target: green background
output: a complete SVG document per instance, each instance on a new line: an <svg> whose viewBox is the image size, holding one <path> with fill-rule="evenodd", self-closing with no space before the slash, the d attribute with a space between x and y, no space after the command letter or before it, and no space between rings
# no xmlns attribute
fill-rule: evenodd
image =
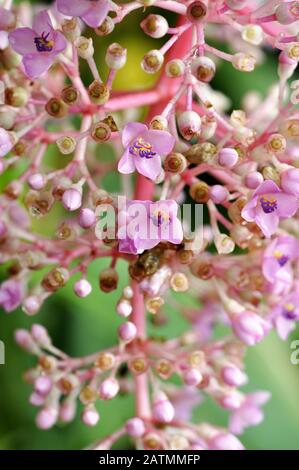
<svg viewBox="0 0 299 470"><path fill-rule="evenodd" d="M0 338L6 345L6 364L0 367L0 449L79 449L110 433L134 413L133 397L123 396L99 405L101 420L95 428L88 428L81 423L79 417L70 425L59 425L48 431L40 431L35 427L34 420L36 409L27 403L32 388L21 380L25 370L35 365L35 359L19 349L13 341L13 330L22 327L29 328L32 323L37 322L47 326L55 344L72 356L88 354L114 344L117 340L116 329L121 322L115 313L115 306L122 287L127 283L126 266L121 263L117 265L121 280L119 291L108 295L98 291L98 274L101 268L108 266L108 260L97 260L90 266L88 279L93 283L93 293L87 299L79 299L72 293L72 285L76 278L72 278L68 285L46 302L39 314L33 319L27 317L19 310L10 315L0 312ZM299 449L299 367L290 363L291 341L299 338L298 328L286 342L281 341L274 332L261 344L249 350L246 357L247 369L250 380L246 390L271 390L272 398L265 407L265 421L259 426L248 430L241 439L248 449ZM142 33L138 25L140 20L147 13L135 12L117 27L110 38L96 38L97 63L105 75L106 69L103 60L106 44L116 41L128 48L128 63L115 80L118 89L148 88L158 77L145 74L138 65L145 52L164 42L151 40ZM213 86L225 92L232 101L234 109L240 107L240 100L245 91L254 89L264 93L276 79L275 57L268 55L265 63L252 74L241 74L226 64L219 65ZM194 422L208 421L214 424L226 425L228 414L206 399L204 404L194 411ZM167 306L168 324L162 327L149 326L151 332L171 337L186 326L179 313ZM45 232L56 223L53 219L60 215L58 208L55 213L35 223L36 230ZM108 189L116 190L119 184L114 174L105 182ZM18 174L18 169L0 177L1 188L12 177ZM118 448L127 448L132 444L124 439L118 444ZM178 295L177 300L183 304L191 300ZM171 14L168 18L171 25L175 25L175 17ZM5 279L5 266L1 272L1 277Z"/></svg>

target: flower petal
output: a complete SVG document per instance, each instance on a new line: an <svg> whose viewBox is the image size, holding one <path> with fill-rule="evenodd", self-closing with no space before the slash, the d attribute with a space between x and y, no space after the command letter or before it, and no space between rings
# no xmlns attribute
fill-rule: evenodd
<svg viewBox="0 0 299 470"><path fill-rule="evenodd" d="M266 180L257 188L253 195L253 197L259 195L267 194L272 193L276 193L281 192L280 188L271 180Z"/></svg>
<svg viewBox="0 0 299 470"><path fill-rule="evenodd" d="M55 31L54 30L52 40L53 38L54 46L53 50L51 53L56 55L57 54L63 52L67 46L67 42L63 34L59 31Z"/></svg>
<svg viewBox="0 0 299 470"><path fill-rule="evenodd" d="M161 156L157 155L156 155L152 158L143 158L138 156L134 157L133 157L135 162L136 168L139 173L152 180L155 180L160 174L162 170Z"/></svg>
<svg viewBox="0 0 299 470"><path fill-rule="evenodd" d="M122 142L124 146L125 147L126 147L131 143L133 139L135 139L145 133L148 129L146 125L138 122L134 122L132 123L128 123L123 130L122 135Z"/></svg>
<svg viewBox="0 0 299 470"><path fill-rule="evenodd" d="M255 221L262 231L264 233L265 237L270 238L271 236L276 230L278 226L279 222L279 216L275 213L265 213L261 207L259 207L261 206L257 207Z"/></svg>
<svg viewBox="0 0 299 470"><path fill-rule="evenodd" d="M58 11L66 15L76 17L81 16L89 10L91 6L91 4L90 0L57 0L57 7Z"/></svg>
<svg viewBox="0 0 299 470"><path fill-rule="evenodd" d="M295 196L284 193L279 193L281 194L276 194L275 197L277 199L278 205L277 210L277 214L281 217L289 217L293 216L296 212L298 208L299 203L297 198Z"/></svg>
<svg viewBox="0 0 299 470"><path fill-rule="evenodd" d="M39 76L49 69L53 62L53 57L50 55L46 55L37 53L35 54L25 55L23 59L23 63L25 70L26 75L30 78L35 78Z"/></svg>
<svg viewBox="0 0 299 470"><path fill-rule="evenodd" d="M118 166L118 171L123 174L129 174L134 172L136 168L135 165L135 158L131 155L130 154L128 149L127 149L119 161Z"/></svg>
<svg viewBox="0 0 299 470"><path fill-rule="evenodd" d="M92 28L95 28L100 26L103 22L107 16L110 8L110 3L106 0L98 0L98 1L91 5L89 10L81 16L85 23Z"/></svg>
<svg viewBox="0 0 299 470"><path fill-rule="evenodd" d="M150 142L152 145L154 150L160 155L165 155L169 154L172 150L174 146L175 142L175 138L168 132L159 130L150 130L143 134L143 138L146 142Z"/></svg>
<svg viewBox="0 0 299 470"><path fill-rule="evenodd" d="M51 20L47 10L42 11L36 15L33 21L33 31L40 35L43 33L48 33L54 30L53 29L53 28Z"/></svg>
<svg viewBox="0 0 299 470"><path fill-rule="evenodd" d="M34 40L37 34L30 28L18 28L10 33L8 39L9 37L9 42L12 48L18 53L22 55L29 54L37 52L36 47Z"/></svg>
<svg viewBox="0 0 299 470"><path fill-rule="evenodd" d="M258 198L256 197L253 198L253 199L246 204L242 210L241 215L246 221L251 222L255 220L256 212L256 207L258 202Z"/></svg>

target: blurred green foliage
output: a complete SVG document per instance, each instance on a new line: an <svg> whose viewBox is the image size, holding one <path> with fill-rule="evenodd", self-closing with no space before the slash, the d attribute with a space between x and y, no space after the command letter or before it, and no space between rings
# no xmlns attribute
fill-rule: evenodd
<svg viewBox="0 0 299 470"><path fill-rule="evenodd" d="M6 343L6 364L0 367L0 449L79 449L110 433L134 413L133 397L123 396L99 405L101 421L95 428L90 429L83 425L78 417L71 425L59 425L48 431L37 430L34 421L36 410L27 403L31 388L21 380L24 371L35 365L35 359L22 351L14 344L13 333L16 328L29 328L32 323L37 322L47 327L56 345L72 356L84 355L115 344L117 326L121 323L115 312L115 306L122 287L128 282L127 269L123 262L116 265L120 275L120 285L118 291L107 295L98 290L98 272L110 262L104 259L95 261L89 268L88 277L93 285L93 293L87 299L79 299L72 293L72 285L76 278L72 279L67 286L45 303L37 318L28 318L19 310L10 315L0 313L0 339ZM273 399L265 406L265 420L260 426L248 430L241 439L248 449L299 449L299 367L290 363L290 342L299 337L298 328L285 343L281 341L274 332L261 344L249 350L246 360L250 382L246 390L271 390ZM101 70L106 68L103 62L106 45L116 40L128 48L128 63L116 79L117 88L125 89L148 88L158 77L145 74L140 67L140 59L147 50L158 47L157 42L145 37L138 26L140 18L147 13L134 12L123 24L117 26L112 38L96 38L97 62ZM243 93L254 88L263 94L276 79L275 59L267 55L267 61L252 74L241 74L225 63L220 65L213 86L224 92L231 99L233 108L238 108ZM226 426L228 414L207 399L194 413L195 422L205 421ZM171 337L179 332L186 326L177 309L167 305L168 323L162 327L149 326L150 333ZM37 231L49 230L53 224L52 215L35 224ZM115 191L115 175L111 174L105 183ZM16 174L15 170L1 178L0 186ZM175 298L182 306L191 300L182 295ZM130 441L124 440L118 443L118 449L130 447ZM170 14L169 21L174 25L174 17ZM5 278L5 272L2 268L1 275Z"/></svg>

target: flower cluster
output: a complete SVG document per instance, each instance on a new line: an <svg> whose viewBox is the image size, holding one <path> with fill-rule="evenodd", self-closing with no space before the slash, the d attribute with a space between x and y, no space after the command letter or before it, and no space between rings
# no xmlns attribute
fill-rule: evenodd
<svg viewBox="0 0 299 470"><path fill-rule="evenodd" d="M112 434L90 446L94 449L108 449L127 434L138 448L186 450L244 449L239 437L247 426L257 426L263 419L262 407L271 396L266 391L247 394L241 389L248 381L244 364L245 349L261 341L273 329L285 340L299 318L299 234L297 212L299 205L299 171L298 167L299 123L295 82L288 88L299 59L298 2L246 0L138 0L119 4L110 0L57 0L49 9L40 11L5 0L0 10L0 79L4 97L0 105L0 174L17 167L17 177L7 181L0 196L0 259L6 270L6 277L0 286L0 306L8 314L20 306L27 316L37 315L46 299L72 281L75 296L88 297L92 289L87 267L97 258L108 258L107 267L99 273L99 298L119 288L118 260L126 262L129 281L121 293L114 312L124 321L118 329L118 343L109 349L93 352L85 357L73 358L54 346L46 329L38 324L15 331L17 345L37 357L37 365L25 374L26 381L33 385L29 403L39 408L35 424L45 431L58 421L71 422L79 406L84 425L101 426L97 402L114 399L119 393L131 393L137 398L134 415ZM145 73L161 72L153 89L115 92L112 85L119 70L126 66L128 51L113 40L113 29L134 10L140 10L142 34L165 41L160 48L147 51L140 64ZM263 99L248 89L243 108L228 113L227 97L212 88L219 61L229 62L237 74L253 72L263 59L265 46L278 52L278 81ZM191 328L173 339L147 336L147 317L158 326L165 321L164 306L173 302L173 292L193 296L196 307L185 307L179 311ZM226 428L210 423L192 423L192 410L207 397L231 414ZM180 206L191 200L192 209L205 205L209 220L195 228L180 216ZM112 36L104 58L108 74L99 68L94 36ZM103 189L103 177L110 172L119 177L123 188L119 195ZM41 228L48 215L55 226L52 236L36 228L36 218ZM210 45L210 40L226 38L231 54ZM104 146L113 149L115 159L98 159ZM170 11L177 14L177 24L170 26L164 14ZM214 324L226 325L222 338L214 336ZM145 122L139 122L145 108L150 107ZM88 67L92 82L80 72ZM153 13L151 6L159 7L159 14ZM126 200L125 206L119 203L120 196Z"/></svg>

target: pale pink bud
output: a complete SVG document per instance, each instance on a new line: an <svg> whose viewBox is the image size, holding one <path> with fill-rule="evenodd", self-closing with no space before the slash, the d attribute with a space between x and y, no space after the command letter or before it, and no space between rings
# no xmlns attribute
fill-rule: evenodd
<svg viewBox="0 0 299 470"><path fill-rule="evenodd" d="M219 165L220 165L227 168L231 168L237 164L239 156L237 151L235 149L231 148L223 148L219 151L218 156L218 161Z"/></svg>
<svg viewBox="0 0 299 470"><path fill-rule="evenodd" d="M282 189L286 192L294 195L299 198L299 169L295 168L291 168L281 173L281 185Z"/></svg>
<svg viewBox="0 0 299 470"><path fill-rule="evenodd" d="M98 422L100 418L100 416L98 412L94 406L92 405L88 405L83 411L81 417L83 423L88 426L95 426Z"/></svg>
<svg viewBox="0 0 299 470"><path fill-rule="evenodd" d="M275 11L276 19L280 24L287 25L299 20L299 5L298 1L290 1L292 2L282 3L278 5Z"/></svg>
<svg viewBox="0 0 299 470"><path fill-rule="evenodd" d="M121 300L117 305L116 310L119 316L120 315L121 317L125 317L125 318L131 315L132 311L132 306L130 302L126 300Z"/></svg>
<svg viewBox="0 0 299 470"><path fill-rule="evenodd" d="M73 187L71 187L64 192L62 198L62 202L65 209L70 211L74 211L78 209L81 206L82 202L82 192L77 189Z"/></svg>
<svg viewBox="0 0 299 470"><path fill-rule="evenodd" d="M100 385L99 390L99 394L100 398L104 400L108 400L112 399L118 394L119 390L119 385L117 380L113 378L106 378Z"/></svg>
<svg viewBox="0 0 299 470"><path fill-rule="evenodd" d="M45 408L44 408L37 414L36 419L36 423L37 427L43 430L45 430L49 429L54 426L56 422L58 417L58 413L57 409L48 407L47 407Z"/></svg>
<svg viewBox="0 0 299 470"><path fill-rule="evenodd" d="M222 368L221 373L222 378L224 382L228 385L235 387L239 387L243 385L247 382L247 376L237 367L233 365L229 365Z"/></svg>
<svg viewBox="0 0 299 470"><path fill-rule="evenodd" d="M9 132L2 128L0 128L0 157L2 157L9 153L15 144L16 143L16 139L13 133Z"/></svg>
<svg viewBox="0 0 299 470"><path fill-rule="evenodd" d="M108 48L106 54L105 61L106 59L106 64L112 69L118 70L125 66L127 58L127 49L126 49L119 44L117 43L112 43Z"/></svg>
<svg viewBox="0 0 299 470"><path fill-rule="evenodd" d="M255 189L262 183L264 179L262 174L260 172L254 171L255 172L250 172L245 178L245 182L246 186L250 189Z"/></svg>
<svg viewBox="0 0 299 470"><path fill-rule="evenodd" d="M216 69L215 62L214 64L213 60L208 57L202 56L203 57L198 57L192 60L191 67L192 74L196 77L199 81L207 83L211 81L215 75Z"/></svg>
<svg viewBox="0 0 299 470"><path fill-rule="evenodd" d="M30 395L29 402L32 406L39 407L44 405L45 401L45 396L43 396L36 392L34 392Z"/></svg>
<svg viewBox="0 0 299 470"><path fill-rule="evenodd" d="M243 450L244 448L241 442L232 434L223 432L218 434L213 438L210 441L210 446L211 450Z"/></svg>
<svg viewBox="0 0 299 470"><path fill-rule="evenodd" d="M50 343L51 345L51 340L48 334L47 329L43 326L39 324L33 324L31 328L31 332L33 339L43 346L48 346Z"/></svg>
<svg viewBox="0 0 299 470"><path fill-rule="evenodd" d="M34 388L37 393L43 396L47 396L50 391L52 387L52 381L50 377L48 376L41 376L37 378L34 384Z"/></svg>
<svg viewBox="0 0 299 470"><path fill-rule="evenodd" d="M185 384L191 386L197 386L202 380L202 375L199 370L194 368L190 368L185 371L183 377Z"/></svg>
<svg viewBox="0 0 299 470"><path fill-rule="evenodd" d="M59 413L59 417L62 422L66 422L66 423L70 422L74 419L76 412L76 402L73 400L66 400L68 399L64 400L60 406Z"/></svg>
<svg viewBox="0 0 299 470"><path fill-rule="evenodd" d="M243 312L234 315L232 319L232 327L235 334L246 344L251 346L261 341L264 337L269 331L271 326L268 322L258 315L253 312L244 310Z"/></svg>
<svg viewBox="0 0 299 470"><path fill-rule="evenodd" d="M45 185L45 179L43 175L39 173L36 173L29 176L27 182L28 180L28 184L32 190L39 190L43 188Z"/></svg>
<svg viewBox="0 0 299 470"><path fill-rule="evenodd" d="M37 348L34 341L32 337L28 331L24 329L19 329L15 331L15 340L17 344L25 350L29 352L35 352Z"/></svg>
<svg viewBox="0 0 299 470"><path fill-rule="evenodd" d="M186 111L182 113L181 113L178 118L178 126L181 133L183 137L187 140L191 140L194 135L200 132L201 126L201 119L199 115L195 112L193 111Z"/></svg>
<svg viewBox="0 0 299 470"><path fill-rule="evenodd" d="M216 204L220 204L227 201L229 194L229 192L226 187L219 185L215 185L209 188L209 196L212 201Z"/></svg>
<svg viewBox="0 0 299 470"><path fill-rule="evenodd" d="M77 296L82 297L82 298L87 296L91 293L92 289L92 287L90 283L85 279L79 279L74 285L74 292L75 292Z"/></svg>
<svg viewBox="0 0 299 470"><path fill-rule="evenodd" d="M153 415L154 419L162 423L169 423L173 420L175 413L174 407L163 392L160 392L157 396L153 405Z"/></svg>
<svg viewBox="0 0 299 470"><path fill-rule="evenodd" d="M24 300L22 305L22 309L28 316L35 315L40 310L41 304L41 299L37 296L31 295L33 296L30 296Z"/></svg>
<svg viewBox="0 0 299 470"><path fill-rule="evenodd" d="M92 227L95 224L96 220L96 216L94 212L91 209L87 208L82 208L80 211L78 219L78 222L81 227L85 229Z"/></svg>
<svg viewBox="0 0 299 470"><path fill-rule="evenodd" d="M232 392L228 394L223 396L219 401L220 406L224 408L225 409L233 410L237 409L241 406L243 399L242 395L240 393L232 391Z"/></svg>
<svg viewBox="0 0 299 470"><path fill-rule="evenodd" d="M131 322L127 322L125 323L124 323L119 327L118 332L120 339L126 342L130 342L136 337L137 331L136 326Z"/></svg>
<svg viewBox="0 0 299 470"><path fill-rule="evenodd" d="M242 9L246 6L247 0L226 0L226 3L228 7L232 9L237 11Z"/></svg>
<svg viewBox="0 0 299 470"><path fill-rule="evenodd" d="M137 417L136 417L127 421L126 426L126 431L128 434L130 436L135 438L140 437L144 434L145 430L145 426L143 420Z"/></svg>
<svg viewBox="0 0 299 470"><path fill-rule="evenodd" d="M141 27L146 34L154 38L160 38L164 36L167 32L169 27L167 21L163 16L155 14L151 14L143 20L140 24Z"/></svg>

